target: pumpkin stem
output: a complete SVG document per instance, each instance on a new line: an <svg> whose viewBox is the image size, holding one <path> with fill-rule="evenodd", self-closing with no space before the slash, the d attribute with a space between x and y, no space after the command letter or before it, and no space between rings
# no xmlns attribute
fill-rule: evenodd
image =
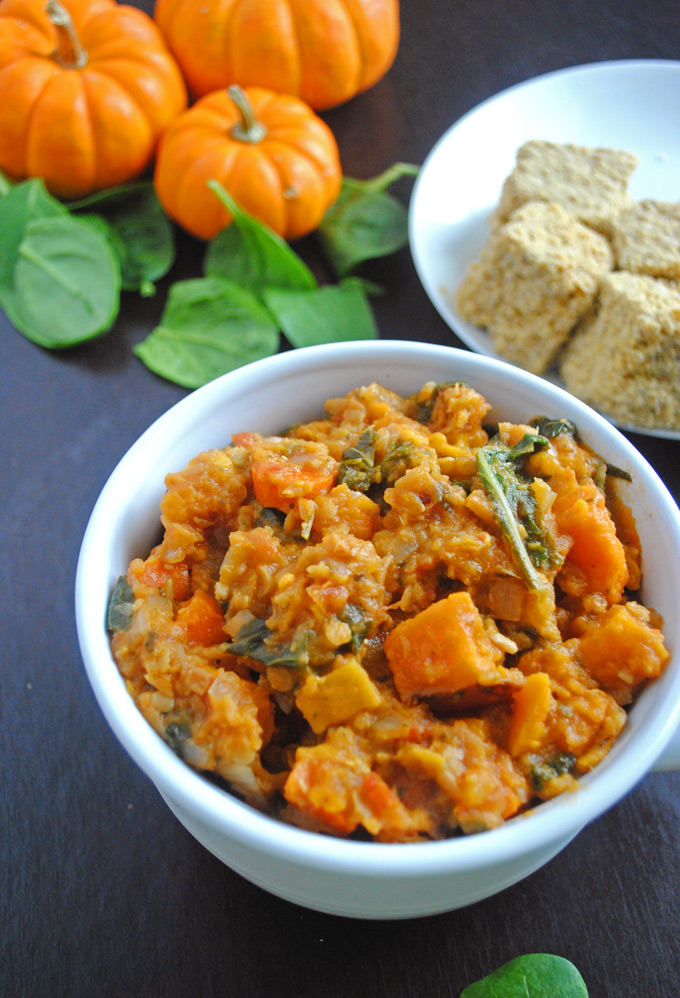
<svg viewBox="0 0 680 998"><path fill-rule="evenodd" d="M63 5L56 0L46 0L46 12L55 30L57 44L52 56L64 69L81 69L86 65L88 57L86 51L82 48L69 13Z"/></svg>
<svg viewBox="0 0 680 998"><path fill-rule="evenodd" d="M241 121L236 123L231 130L232 137L239 141L254 144L261 142L267 134L267 128L255 116L251 105L245 92L238 85L231 85L228 91L229 95L241 114Z"/></svg>

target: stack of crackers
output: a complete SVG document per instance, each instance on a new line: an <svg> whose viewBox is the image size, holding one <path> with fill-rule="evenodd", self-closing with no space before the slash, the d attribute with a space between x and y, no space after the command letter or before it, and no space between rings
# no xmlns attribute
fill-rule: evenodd
<svg viewBox="0 0 680 998"><path fill-rule="evenodd" d="M638 160L628 152L538 141L529 141L518 150L515 167L504 183L488 243L460 286L456 303L460 316L487 330L499 355L538 375L556 367L568 390L621 424L650 428L680 429L680 283L680 204L650 200L632 201L627 187Z"/></svg>

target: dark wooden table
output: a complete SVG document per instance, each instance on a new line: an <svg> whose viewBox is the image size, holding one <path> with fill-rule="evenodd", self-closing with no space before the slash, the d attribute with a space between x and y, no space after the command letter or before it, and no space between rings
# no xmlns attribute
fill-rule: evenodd
<svg viewBox="0 0 680 998"><path fill-rule="evenodd" d="M513 956L537 950L564 955L580 966L593 998L677 998L680 994L680 774L651 774L623 801L581 833L563 853L524 882L489 900L446 915L404 922L369 923L316 914L267 895L219 863L190 837L113 738L91 693L80 659L74 623L73 580L80 541L97 495L117 461L142 430L187 392L152 375L131 352L157 320L165 300L166 280L152 300L127 296L116 327L103 338L71 351L50 354L27 341L0 315L3 368L1 393L2 583L0 588L2 788L0 792L2 901L0 991L4 998L222 996L292 998L457 998L462 988ZM606 59L680 57L680 15L670 0L644 5L634 0L563 3L533 0L404 0L401 48L391 73L373 90L325 116L337 136L346 175L371 177L398 159L419 164L449 125L480 101L509 85L551 70ZM381 336L457 344L421 288L407 249L364 272L385 285L387 295L374 301ZM634 441L680 498L680 443L635 436ZM184 238L173 279L198 273L201 247ZM303 251L314 259L312 242Z"/></svg>

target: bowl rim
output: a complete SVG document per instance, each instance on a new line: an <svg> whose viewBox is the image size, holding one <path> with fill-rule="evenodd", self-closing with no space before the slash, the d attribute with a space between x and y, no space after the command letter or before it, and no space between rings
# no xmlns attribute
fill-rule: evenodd
<svg viewBox="0 0 680 998"><path fill-rule="evenodd" d="M372 363L424 360L462 363L469 372L492 372L563 404L579 427L587 425L586 439L595 433L599 449L603 443L626 458L654 497L655 509L669 531L669 548L680 554L680 511L659 476L633 445L610 422L563 389L504 362L453 347L402 340L381 339L310 347L281 353L230 372L181 399L150 424L114 467L95 504L84 534L76 571L75 598L77 634L87 675L101 711L123 747L163 794L205 825L241 845L306 868L377 877L434 875L491 866L533 851L561 839L566 840L629 792L654 764L680 724L680 665L678 648L672 648L673 669L669 668L657 683L665 683L666 695L654 706L653 718L642 733L633 732L634 749L616 747L594 770L579 779L579 787L481 834L422 843L378 843L343 839L301 829L264 814L214 784L177 757L148 724L129 695L112 657L103 618L95 619L91 611L92 594L105 583L108 594L112 580L101 567L112 517L121 517L119 483L142 454L187 419L194 424L200 412L213 411L237 387L243 391L284 375L304 371L308 374L351 359L360 371Z"/></svg>

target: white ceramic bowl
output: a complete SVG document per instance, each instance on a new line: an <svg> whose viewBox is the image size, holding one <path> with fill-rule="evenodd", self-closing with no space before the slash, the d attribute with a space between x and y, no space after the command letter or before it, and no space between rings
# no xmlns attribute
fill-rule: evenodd
<svg viewBox="0 0 680 998"><path fill-rule="evenodd" d="M496 360L455 349L408 342L379 341L342 344L291 351L235 371L190 394L160 418L140 438L115 468L95 507L82 544L76 580L76 614L82 654L93 690L111 727L126 750L149 777L184 826L215 855L246 878L277 895L307 907L345 916L390 919L427 915L467 905L499 891L536 870L561 850L584 825L601 814L632 788L650 768L675 768L678 756L669 751L680 723L680 514L671 496L647 462L615 428L586 406L552 384ZM623 488L634 511L643 546L644 600L663 614L672 661L664 676L641 695L621 736L603 763L581 780L579 790L548 802L495 830L439 842L411 844L379 844L336 839L288 826L261 814L196 773L180 760L147 724L126 691L111 654L104 622L110 591L132 557L146 554L158 536L160 503L166 473L181 469L200 450L229 444L232 432L250 430L273 434L294 423L319 417L324 401L374 379L405 395L419 389L425 381L464 380L493 402L491 417L523 422L540 413L573 419L584 439L608 461L630 472L634 481Z"/></svg>

